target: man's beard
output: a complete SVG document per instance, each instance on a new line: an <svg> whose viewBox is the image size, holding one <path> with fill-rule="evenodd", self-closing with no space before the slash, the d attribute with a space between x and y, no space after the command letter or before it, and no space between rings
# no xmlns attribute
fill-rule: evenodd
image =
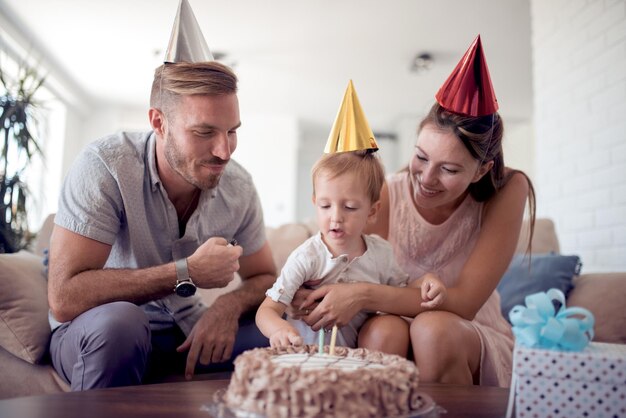
<svg viewBox="0 0 626 418"><path fill-rule="evenodd" d="M181 151L172 135L168 133L166 138L164 150L165 157L171 168L185 179L189 183L202 190L214 189L218 184L222 174L216 175L211 174L203 178L193 177L193 166L188 165L182 152ZM210 164L225 164L228 162L214 156L211 160L203 162Z"/></svg>

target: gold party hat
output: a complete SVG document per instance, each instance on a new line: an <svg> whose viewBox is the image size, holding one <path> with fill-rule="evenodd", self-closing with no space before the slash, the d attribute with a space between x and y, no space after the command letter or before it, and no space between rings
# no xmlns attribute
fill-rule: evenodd
<svg viewBox="0 0 626 418"><path fill-rule="evenodd" d="M327 142L324 153L334 153L350 151L369 150L377 151L378 147L375 138L362 109L352 82L352 80L350 80L341 105Z"/></svg>
<svg viewBox="0 0 626 418"><path fill-rule="evenodd" d="M168 47L165 56L164 63L195 62L205 62L214 60L192 10L187 0L180 0L179 6L172 30Z"/></svg>

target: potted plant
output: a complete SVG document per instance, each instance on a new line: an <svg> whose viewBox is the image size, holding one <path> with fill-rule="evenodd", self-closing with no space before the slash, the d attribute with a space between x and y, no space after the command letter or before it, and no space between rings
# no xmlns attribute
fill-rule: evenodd
<svg viewBox="0 0 626 418"><path fill-rule="evenodd" d="M23 65L19 68L17 78L12 82L0 64L0 248L0 253L12 253L27 247L33 236L28 229L27 210L27 201L29 194L27 186L23 180L25 171L34 155L38 154L44 157L36 135L36 120L33 115L36 108L34 95L45 79L38 76L34 69Z"/></svg>

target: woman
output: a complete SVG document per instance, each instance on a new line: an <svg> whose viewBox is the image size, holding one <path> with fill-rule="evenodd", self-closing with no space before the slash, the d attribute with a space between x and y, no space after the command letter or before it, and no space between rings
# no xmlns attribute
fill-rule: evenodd
<svg viewBox="0 0 626 418"><path fill-rule="evenodd" d="M420 125L415 150L407 170L389 177L382 191L380 215L370 233L377 233L391 242L399 263L413 280L435 274L448 288L446 301L434 311L420 306L422 295L419 289L364 284L334 285L324 286L308 295L302 308L313 306L314 301L322 299L306 320L315 329L344 324L361 309L388 313L374 316L362 328L359 335L359 346L411 357L416 361L422 381L463 384L509 385L513 342L509 323L502 317L496 286L509 264L517 244L527 197L532 225L534 221L534 194L531 182L524 173L504 167L502 148L503 126L493 94L493 104L468 110L450 97L456 93L446 89L455 72L437 95L438 101ZM474 47L472 59L482 59L480 41L478 37L462 61ZM491 97L483 91L492 88L487 71L480 97Z"/></svg>

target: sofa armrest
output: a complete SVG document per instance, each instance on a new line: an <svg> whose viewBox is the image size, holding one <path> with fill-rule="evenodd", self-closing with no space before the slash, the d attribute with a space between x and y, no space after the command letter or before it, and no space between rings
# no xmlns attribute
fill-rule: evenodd
<svg viewBox="0 0 626 418"><path fill-rule="evenodd" d="M50 364L31 364L22 360L10 353L0 346L0 364L2 364L2 379L0 379L0 399L4 399L16 397L65 392L70 390L69 385L59 377Z"/></svg>
<svg viewBox="0 0 626 418"><path fill-rule="evenodd" d="M617 272L615 273L598 273L584 274L574 279L574 289L568 294L567 306L572 307L576 306L585 308L592 312L595 318L594 333L595 331L594 341L602 342L626 344L626 309L624 303L626 299L626 272Z"/></svg>

